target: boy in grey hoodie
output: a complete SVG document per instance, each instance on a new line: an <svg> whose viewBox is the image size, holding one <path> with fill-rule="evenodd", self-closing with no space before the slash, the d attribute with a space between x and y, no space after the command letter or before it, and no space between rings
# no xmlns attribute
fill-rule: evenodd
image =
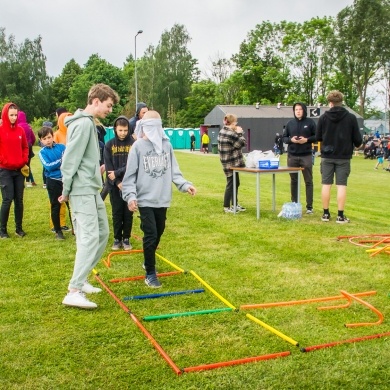
<svg viewBox="0 0 390 390"><path fill-rule="evenodd" d="M127 162L126 172L122 182L122 197L127 202L130 212L140 211L141 227L143 233L144 267L146 271L145 283L150 287L155 288L162 287L156 275L155 262L155 253L165 227L167 209L170 205L172 196L172 181L180 191L195 195L197 190L184 178L180 170L173 152L173 148L163 130L160 115L155 111L148 111L138 123L135 132L137 140L131 148Z"/></svg>
<svg viewBox="0 0 390 390"><path fill-rule="evenodd" d="M68 292L63 301L63 305L89 309L98 307L95 303L88 300L84 294L101 292L101 289L94 287L87 282L88 275L100 260L106 246L109 235L109 228L105 205L100 195L102 184L100 165L100 153L97 130L95 125L94 118L105 118L112 110L113 105L119 102L118 94L105 84L97 84L91 88L88 94L88 104L84 110L77 110L74 115L66 118L65 123L68 127L67 138L67 147L63 156L61 168L63 183L62 195L58 198L61 203L69 200L71 206L77 247L73 275L69 283Z"/></svg>

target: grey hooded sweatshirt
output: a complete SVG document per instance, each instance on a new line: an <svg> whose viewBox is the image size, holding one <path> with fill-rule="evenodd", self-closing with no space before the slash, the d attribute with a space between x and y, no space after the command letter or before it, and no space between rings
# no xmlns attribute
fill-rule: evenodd
<svg viewBox="0 0 390 390"><path fill-rule="evenodd" d="M122 198L128 203L133 200L137 201L139 207L151 207L156 208L169 207L172 199L172 181L180 191L185 193L192 184L184 178L180 170L171 145L169 140L163 139L162 144L162 153L158 155L155 151L152 142L147 139L139 138L133 145L128 156L126 171L122 184Z"/></svg>
<svg viewBox="0 0 390 390"><path fill-rule="evenodd" d="M79 109L74 115L66 118L65 123L68 128L66 149L62 161L61 169L63 180L63 190L62 194L65 196L74 195L94 195L100 192L102 185L99 160L100 158L100 152L97 132L93 116L85 113Z"/></svg>

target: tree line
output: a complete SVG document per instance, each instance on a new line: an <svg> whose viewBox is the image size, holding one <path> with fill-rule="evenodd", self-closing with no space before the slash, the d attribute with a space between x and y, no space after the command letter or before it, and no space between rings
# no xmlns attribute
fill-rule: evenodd
<svg viewBox="0 0 390 390"><path fill-rule="evenodd" d="M309 105L324 104L327 91L337 88L344 93L346 104L365 118L373 114L367 90L380 80L386 80L386 88L389 88L390 53L390 0L355 0L353 4L340 11L336 17L313 18L302 23L283 21L276 23L264 21L248 32L237 53L228 59L217 54L215 58L210 60L210 66L202 74L188 47L191 38L184 25L176 24L170 29L163 32L157 45L150 45L137 61L138 100L143 101L160 112L165 125L171 127L198 127L215 105L246 104L292 104L300 100ZM12 100L26 112L31 122L33 118L38 122L50 118L56 107L65 106L70 111L85 106L87 93L91 85L102 82L108 84L119 93L121 100L105 124L109 125L117 115L123 114L129 117L134 114L135 102L134 57L130 54L121 68L114 66L97 54L92 54L84 66L80 65L73 59L66 63L60 75L53 78L48 75L46 69L46 58L42 50L40 36L33 40L27 39L19 45L13 35L7 36L4 28L0 28L0 104Z"/></svg>

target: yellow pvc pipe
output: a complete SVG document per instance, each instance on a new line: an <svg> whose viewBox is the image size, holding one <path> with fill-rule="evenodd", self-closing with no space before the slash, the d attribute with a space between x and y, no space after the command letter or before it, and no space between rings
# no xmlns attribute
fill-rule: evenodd
<svg viewBox="0 0 390 390"><path fill-rule="evenodd" d="M182 272L183 274L185 271L185 270L179 267L173 263L157 253L155 253L157 257L158 257L165 262L171 266L178 271Z"/></svg>
<svg viewBox="0 0 390 390"><path fill-rule="evenodd" d="M289 337L272 327L268 325L262 321L250 314L246 314L246 318L247 317L258 324L262 326L266 329L270 331L283 339L288 342L295 346L299 346L299 343L293 339Z"/></svg>
<svg viewBox="0 0 390 390"><path fill-rule="evenodd" d="M218 293L209 285L193 271L191 269L190 273L201 283L211 292L224 303L229 307L233 309L234 310L236 310L236 307L234 306L224 298Z"/></svg>

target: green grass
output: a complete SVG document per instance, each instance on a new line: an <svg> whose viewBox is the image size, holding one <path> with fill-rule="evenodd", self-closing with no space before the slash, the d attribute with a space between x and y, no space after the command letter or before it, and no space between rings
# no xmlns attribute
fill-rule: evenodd
<svg viewBox="0 0 390 390"><path fill-rule="evenodd" d="M172 206L168 212L167 226L158 253L185 270L193 270L222 296L236 307L244 304L283 301L338 295L343 290L354 292L377 290L377 295L363 298L380 310L386 317L382 325L349 329L344 327L345 323L376 321L375 315L357 303L346 309L319 311L316 307L342 303L335 302L211 314L142 323L180 368L291 350L288 357L177 376L130 318L105 291L92 298L100 307L95 311L84 311L61 306L73 268L75 241L68 233L65 242L57 242L49 229L49 210L47 194L41 185L39 160L33 158L33 171L39 187L25 189L25 209L24 228L28 235L21 240L12 234L11 240L0 240L1 266L0 305L0 389L282 389L386 389L390 380L390 358L389 337L305 353L245 317L249 313L306 346L390 331L388 318L390 314L388 273L390 256L383 254L370 258L364 248L336 238L340 235L389 234L387 189L390 174L384 170L373 171L375 163L359 157L352 159L352 173L349 181L346 214L352 221L347 225L336 225L336 193L332 191L331 211L333 218L329 223L321 223L319 158L314 167L315 191L314 215L304 215L300 221L281 220L276 217L283 203L289 201L289 175L277 175L277 212L272 212L271 176L261 178L261 220L256 221L255 176L242 174L239 200L248 210L235 216L221 212L225 178L217 156L177 152L176 156L185 177L193 182L199 192L193 198L174 189ZM125 302L137 317L227 307L214 295L208 291L199 294ZM97 268L102 279L120 298L153 292L142 282L110 283L109 279L142 274L142 254L113 257L111 269L100 263ZM189 273L161 279L163 286L158 292L203 288ZM172 271L170 266L158 259L158 272ZM133 232L140 237L139 219L135 218ZM135 249L141 249L141 241L131 240ZM7 230L14 232L12 213ZM110 253L112 234L105 256ZM110 206L108 198L106 202L110 220ZM92 284L98 285L91 274Z"/></svg>

